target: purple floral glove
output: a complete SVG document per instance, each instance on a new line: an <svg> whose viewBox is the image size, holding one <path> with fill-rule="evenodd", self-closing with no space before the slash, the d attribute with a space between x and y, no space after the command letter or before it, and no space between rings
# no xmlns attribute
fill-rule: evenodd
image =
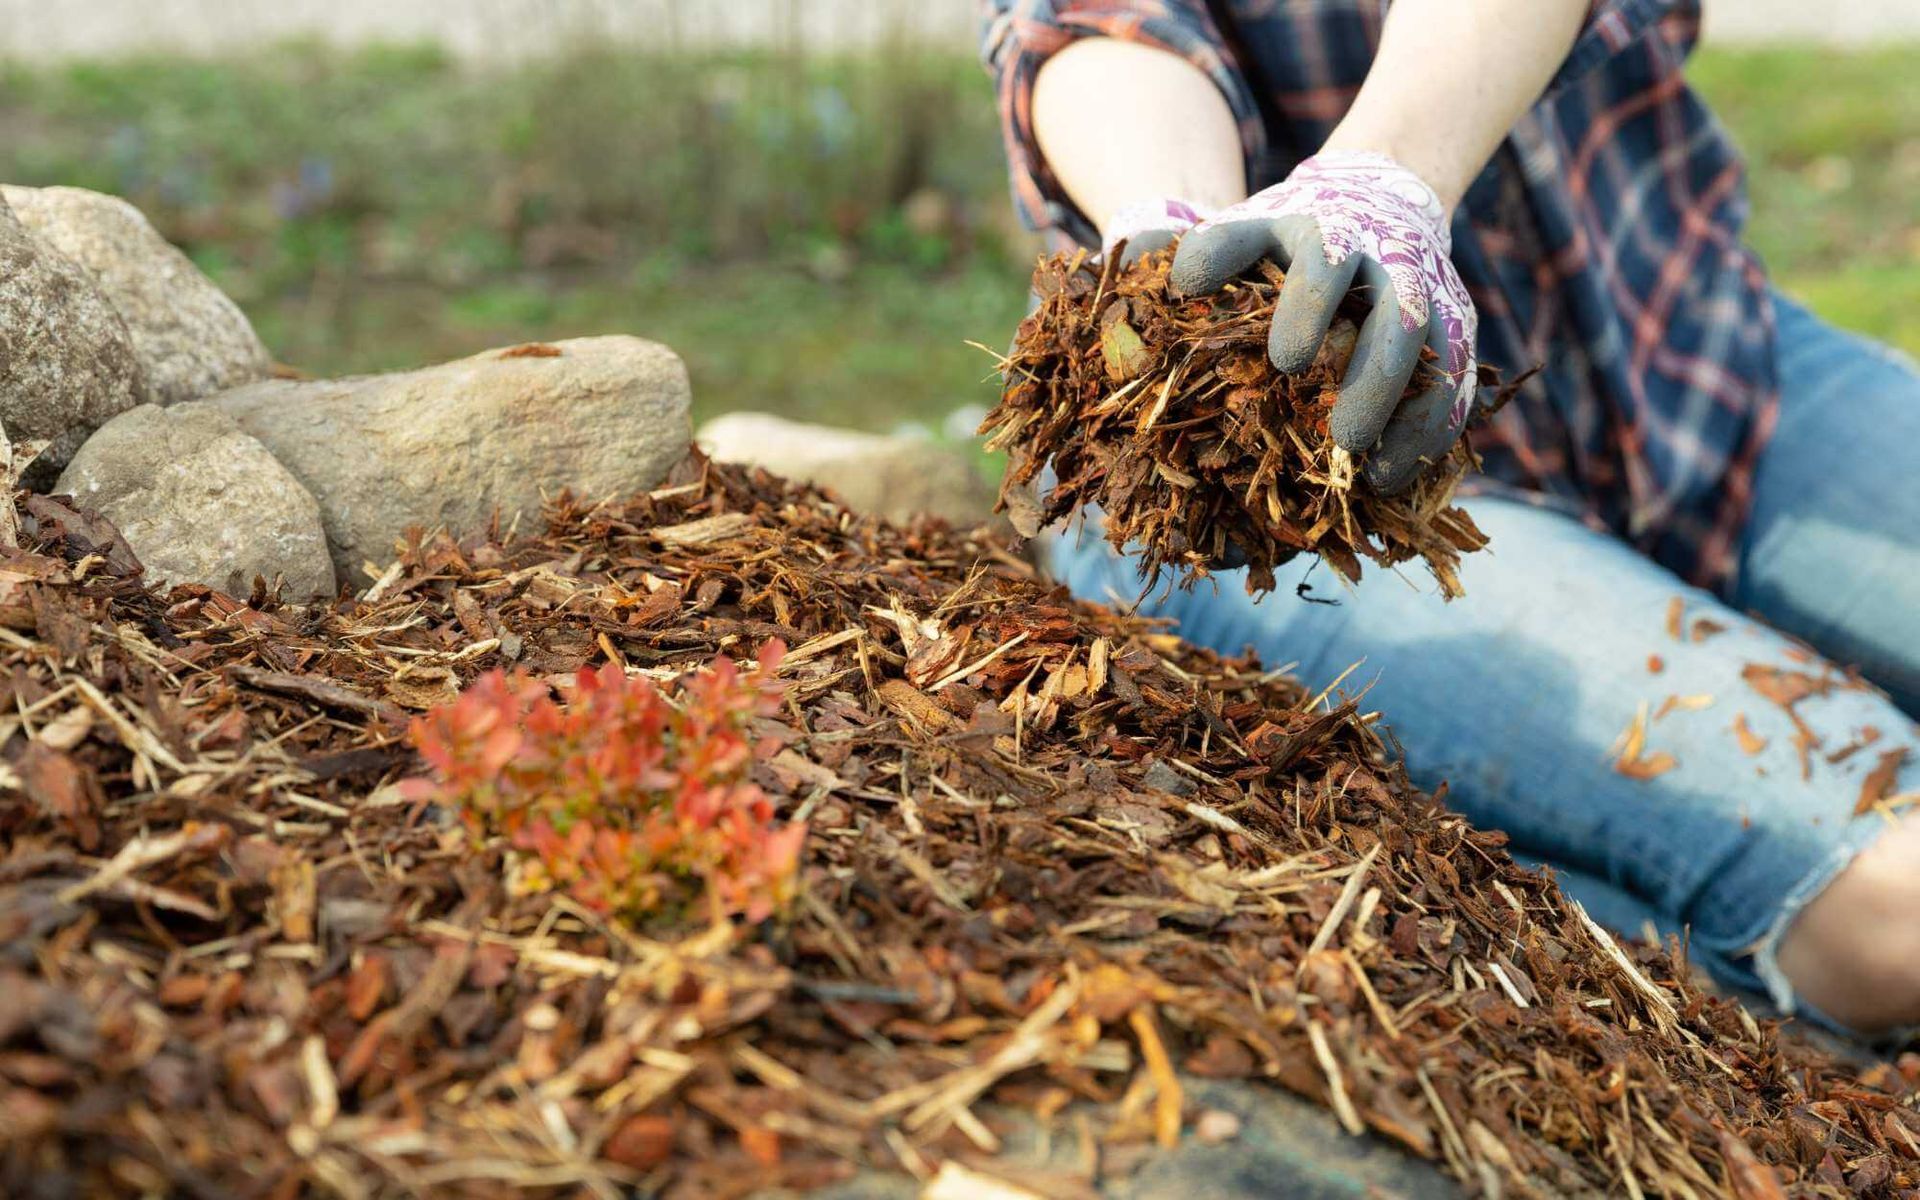
<svg viewBox="0 0 1920 1200"><path fill-rule="evenodd" d="M1401 491L1457 440L1473 407L1477 380L1475 353L1478 314L1450 258L1452 243L1447 216L1437 194L1417 176L1383 154L1335 151L1308 159L1285 181L1196 224L1181 241L1172 267L1171 284L1186 295L1216 292L1256 262L1268 257L1287 270L1270 333L1270 359L1281 372L1303 372L1313 363L1341 302L1356 285L1366 288L1372 302L1329 424L1338 446L1363 459L1362 474L1381 493ZM1444 375L1435 385L1400 403L1425 344L1435 350Z"/></svg>
<svg viewBox="0 0 1920 1200"><path fill-rule="evenodd" d="M1181 237L1212 215L1212 210L1175 198L1154 198L1125 205L1109 219L1103 232L1101 254L1109 254L1119 243L1126 243L1120 266L1130 266L1142 256L1174 245Z"/></svg>

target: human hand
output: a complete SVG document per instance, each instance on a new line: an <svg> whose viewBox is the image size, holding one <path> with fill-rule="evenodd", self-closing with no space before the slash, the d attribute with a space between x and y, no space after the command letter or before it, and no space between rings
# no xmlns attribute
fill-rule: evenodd
<svg viewBox="0 0 1920 1200"><path fill-rule="evenodd" d="M1425 464L1443 457L1461 434L1475 399L1477 312L1450 258L1451 232L1441 199L1422 179L1383 154L1338 151L1308 159L1285 181L1196 224L1179 242L1169 282L1188 296L1216 292L1256 262L1269 257L1286 271L1269 337L1269 358L1280 372L1301 373L1313 364L1341 301L1358 284L1373 298L1329 423L1337 445L1362 460L1361 474L1376 490L1389 495L1410 485ZM1442 378L1403 403L1402 398L1425 344L1434 348Z"/></svg>
<svg viewBox="0 0 1920 1200"><path fill-rule="evenodd" d="M1210 210L1173 198L1156 198L1127 205L1118 210L1106 223L1099 254L1091 261L1095 270L1116 247L1122 247L1119 267L1130 267L1147 254L1167 249L1204 219ZM1030 290L1025 315L1030 316L1039 309L1042 298L1038 291ZM1006 357L1010 362L1014 354L1010 344Z"/></svg>
<svg viewBox="0 0 1920 1200"><path fill-rule="evenodd" d="M1155 198L1129 204L1116 211L1106 223L1102 236L1102 256L1110 253L1124 242L1119 267L1130 267L1147 254L1165 250L1211 215L1211 210L1176 198Z"/></svg>

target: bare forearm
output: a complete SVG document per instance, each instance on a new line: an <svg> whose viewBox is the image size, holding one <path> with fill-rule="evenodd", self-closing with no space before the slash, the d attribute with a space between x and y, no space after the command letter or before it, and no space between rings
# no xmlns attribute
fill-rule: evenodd
<svg viewBox="0 0 1920 1200"><path fill-rule="evenodd" d="M1383 152L1427 181L1451 211L1519 117L1537 99L1574 42L1589 0L1395 0L1375 63L1352 108L1330 137L1324 150ZM1070 45L1044 66L1034 87L1034 129L1042 153L1067 194L1095 226L1103 229L1114 212L1145 197L1178 197L1204 207L1220 207L1245 198L1245 169L1235 118L1217 87L1198 68L1163 50L1107 39L1090 39Z"/></svg>
<svg viewBox="0 0 1920 1200"><path fill-rule="evenodd" d="M1246 196L1245 162L1234 116L1220 90L1203 72L1175 55L1154 48L1107 39L1089 39L1072 44L1047 62L1036 80L1033 98L1034 132L1041 151L1068 196L1095 227L1103 230L1119 208L1147 197L1178 197L1200 206L1221 207Z"/></svg>
<svg viewBox="0 0 1920 1200"><path fill-rule="evenodd" d="M1288 272L1271 321L1268 357L1280 372L1304 371L1316 360L1340 302L1358 284L1372 301L1329 422L1342 452L1362 458L1366 482L1385 493L1399 491L1456 445L1476 405L1478 313L1452 257L1451 215L1507 133L1542 93L1574 45L1590 0L1396 0L1387 16L1382 42L1353 105L1316 156L1297 165L1287 179L1245 198L1245 167L1232 108L1208 74L1176 56L1113 41L1085 40L1054 56L1036 80L1033 119L1038 147L1067 194L1102 232L1103 242L1133 251L1175 247L1167 282L1185 296L1214 293L1262 259L1280 264ZM1410 397L1415 370L1428 349L1441 360L1439 377Z"/></svg>
<svg viewBox="0 0 1920 1200"><path fill-rule="evenodd" d="M1537 100L1572 46L1589 5L1585 0L1396 0L1389 13L1379 52L1355 103L1326 143L1324 151L1371 151L1388 155L1430 184L1450 212L1519 118Z"/></svg>

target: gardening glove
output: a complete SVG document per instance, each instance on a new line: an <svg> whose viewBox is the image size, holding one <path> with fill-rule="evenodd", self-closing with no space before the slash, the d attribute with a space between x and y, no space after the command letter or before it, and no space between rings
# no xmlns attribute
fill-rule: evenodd
<svg viewBox="0 0 1920 1200"><path fill-rule="evenodd" d="M1119 243L1125 242L1119 265L1123 268L1130 267L1145 255L1166 249L1212 214L1210 210L1176 199L1157 198L1133 203L1121 208L1108 221L1102 237L1102 255L1110 254Z"/></svg>
<svg viewBox="0 0 1920 1200"><path fill-rule="evenodd" d="M1209 211L1180 200L1161 198L1136 202L1123 207L1108 221L1099 253L1092 261L1096 268L1114 248L1124 242L1120 263L1121 268L1130 267L1147 254L1167 249L1203 220ZM1039 308L1042 298L1038 292L1030 290L1025 315L1030 316ZM1010 344L1008 358L1013 355Z"/></svg>
<svg viewBox="0 0 1920 1200"><path fill-rule="evenodd" d="M1199 223L1179 244L1169 278L1175 290L1188 295L1214 293L1259 260L1269 258L1286 270L1268 340L1270 360L1280 372L1304 373L1316 358L1339 305L1356 284L1370 293L1372 312L1365 318L1329 424L1338 447L1363 460L1362 475L1377 491L1389 495L1410 486L1425 464L1441 459L1459 437L1473 406L1477 380L1477 312L1450 258L1452 243L1448 217L1436 193L1419 177L1383 154L1333 151L1303 161L1287 180ZM1423 344L1434 349L1443 377L1403 404L1402 397L1420 359Z"/></svg>

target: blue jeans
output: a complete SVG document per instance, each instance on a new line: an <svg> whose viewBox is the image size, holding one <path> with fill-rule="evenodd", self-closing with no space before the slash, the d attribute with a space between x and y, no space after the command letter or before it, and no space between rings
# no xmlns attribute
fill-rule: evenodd
<svg viewBox="0 0 1920 1200"><path fill-rule="evenodd" d="M1622 543L1559 512L1489 495L1465 502L1493 546L1463 563L1464 599L1443 605L1414 565L1397 574L1375 570L1351 590L1302 561L1282 571L1279 590L1255 605L1235 573L1191 590L1156 586L1139 611L1172 619L1187 639L1232 654L1250 647L1318 689L1358 662L1343 686L1383 712L1419 785L1450 784L1449 802L1478 824L1507 831L1517 855L1554 866L1565 889L1617 930L1688 929L1693 956L1734 986L1765 991L1787 1012L1796 1004L1773 954L1790 921L1888 824L1884 814L1854 815L1866 774L1894 747L1920 748L1912 719L1920 713L1920 367L1890 350L1831 328L1783 297L1779 302L1782 408L1778 431L1759 465L1739 584L1723 597L1692 588ZM1143 590L1134 566L1089 532L1053 541L1052 568L1078 595L1127 607ZM1800 702L1794 711L1820 741L1802 766L1793 719L1742 676L1749 664L1820 674L1821 658L1854 665L1883 690L1848 686ZM1617 744L1639 716L1646 724L1644 760L1664 751L1677 765L1650 779L1616 771ZM1293 586L1310 574L1316 595L1340 600L1337 606L1301 602ZM1681 597L1688 638L1667 633L1669 605ZM1725 629L1696 642L1690 635L1703 618ZM1920 770L1909 770L1894 792L1913 787Z"/></svg>

